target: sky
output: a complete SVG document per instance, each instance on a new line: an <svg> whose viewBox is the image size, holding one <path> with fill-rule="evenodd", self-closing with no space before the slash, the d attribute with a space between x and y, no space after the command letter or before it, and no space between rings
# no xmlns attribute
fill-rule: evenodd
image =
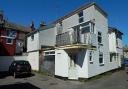
<svg viewBox="0 0 128 89"><path fill-rule="evenodd" d="M0 10L3 10L4 12L5 17L8 21L20 24L25 26L29 26L32 20L33 21L34 21L36 27L38 28L41 21L43 21L47 24L48 24L54 21L58 18L62 16L63 16L69 12L70 12L75 9L82 5L83 5L89 2L96 2L108 15L108 22L109 26L115 27L120 30L120 31L124 33L123 38L123 45L128 44L128 8L128 0L0 0Z"/></svg>

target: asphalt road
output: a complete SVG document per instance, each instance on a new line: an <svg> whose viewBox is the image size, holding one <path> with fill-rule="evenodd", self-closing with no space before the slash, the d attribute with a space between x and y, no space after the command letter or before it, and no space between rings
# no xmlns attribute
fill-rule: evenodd
<svg viewBox="0 0 128 89"><path fill-rule="evenodd" d="M128 89L128 74L127 74L122 70L120 71L114 72L114 73L110 75L104 76L103 77L99 79L93 80L87 82L71 81L67 80L65 81L60 79L47 76L46 76L39 74L35 73L35 74L29 77L25 76L15 79L11 76L8 76L6 73L2 75L0 75L0 89Z"/></svg>

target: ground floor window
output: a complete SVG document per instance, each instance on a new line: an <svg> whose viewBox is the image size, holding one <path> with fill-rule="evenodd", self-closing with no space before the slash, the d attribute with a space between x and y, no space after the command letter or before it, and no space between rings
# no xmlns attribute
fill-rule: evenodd
<svg viewBox="0 0 128 89"><path fill-rule="evenodd" d="M89 60L90 64L93 64L92 52L93 51L89 51Z"/></svg>
<svg viewBox="0 0 128 89"><path fill-rule="evenodd" d="M113 60L113 54L110 53L110 62L114 61Z"/></svg>
<svg viewBox="0 0 128 89"><path fill-rule="evenodd" d="M102 65L104 64L103 55L103 53L101 51L99 54L99 64Z"/></svg>

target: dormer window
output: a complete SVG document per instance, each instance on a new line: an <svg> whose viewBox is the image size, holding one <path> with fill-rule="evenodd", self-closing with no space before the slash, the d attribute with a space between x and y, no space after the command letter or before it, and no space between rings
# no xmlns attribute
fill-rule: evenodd
<svg viewBox="0 0 128 89"><path fill-rule="evenodd" d="M78 13L79 19L79 23L80 23L84 22L83 11L82 11Z"/></svg>

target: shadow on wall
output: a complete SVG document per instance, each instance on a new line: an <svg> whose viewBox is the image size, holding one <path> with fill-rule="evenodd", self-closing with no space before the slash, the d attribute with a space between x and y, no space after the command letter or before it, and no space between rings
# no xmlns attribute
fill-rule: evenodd
<svg viewBox="0 0 128 89"><path fill-rule="evenodd" d="M74 63L82 68L84 62L85 56L87 52L84 50L79 50L78 52L72 51L73 52L65 51L69 56L71 60L70 61L70 65L74 65L71 63Z"/></svg>
<svg viewBox="0 0 128 89"><path fill-rule="evenodd" d="M0 89L41 89L29 83L17 83L15 84L4 85L0 85Z"/></svg>

